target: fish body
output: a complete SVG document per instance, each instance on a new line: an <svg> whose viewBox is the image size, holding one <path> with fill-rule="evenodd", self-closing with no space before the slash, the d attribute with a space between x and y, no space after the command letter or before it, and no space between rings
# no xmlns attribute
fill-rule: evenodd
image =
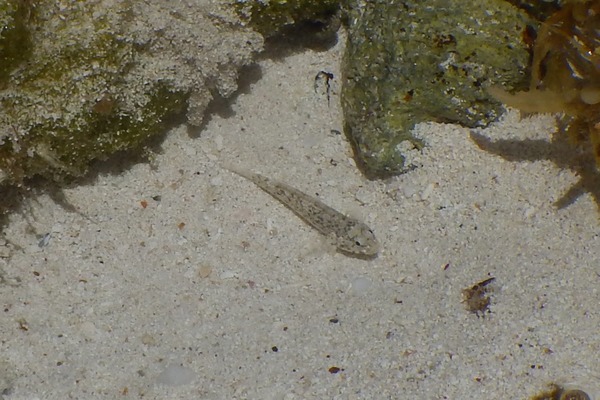
<svg viewBox="0 0 600 400"><path fill-rule="evenodd" d="M232 167L226 167L226 169L251 181L264 191L279 201L303 220L323 235L331 239L339 252L351 256L363 258L373 258L377 256L380 246L372 230L365 223L349 217L325 204L319 200L300 191L282 182L274 180L253 172L245 171Z"/></svg>

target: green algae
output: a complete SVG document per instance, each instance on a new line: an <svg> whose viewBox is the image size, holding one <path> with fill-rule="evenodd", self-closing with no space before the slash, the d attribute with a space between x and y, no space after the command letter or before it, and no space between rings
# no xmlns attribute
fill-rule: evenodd
<svg viewBox="0 0 600 400"><path fill-rule="evenodd" d="M430 121L458 123L468 127L484 126L501 116L503 106L487 94L486 87L500 85L510 89L522 88L527 86L529 54L522 37L527 24L531 22L524 13L502 0L486 2L459 0L433 0L426 3L410 0L392 4L383 0L369 1L362 9L356 2L350 9L349 37L342 68L344 74L342 101L345 117L345 131L354 149L357 163L368 178L382 178L399 174L411 168L401 150L404 141L418 148L424 144L412 135L411 130L417 123Z"/></svg>

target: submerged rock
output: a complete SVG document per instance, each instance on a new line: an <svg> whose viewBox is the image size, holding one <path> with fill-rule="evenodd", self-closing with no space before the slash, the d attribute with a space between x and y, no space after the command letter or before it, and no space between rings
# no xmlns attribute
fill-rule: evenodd
<svg viewBox="0 0 600 400"><path fill-rule="evenodd" d="M368 178L381 178L405 172L409 168L402 153L406 140L418 148L423 144L412 136L411 131L417 123L429 121L458 123L469 127L484 126L498 118L502 111L502 105L487 94L486 87L501 85L509 90L527 87L529 52L522 36L531 22L525 13L502 0L479 1L475 0L445 0L388 2L383 0L365 2L364 8L357 3L352 4L349 11L349 39L342 67L344 77L342 97L346 134L353 145L358 164Z"/></svg>
<svg viewBox="0 0 600 400"><path fill-rule="evenodd" d="M92 160L103 159L120 150L136 149L150 137L163 133L166 121L177 115L186 116L189 123L201 126L205 109L214 96L229 97L237 88L237 72L241 66L252 63L254 55L262 49L263 37L254 28L266 36L276 35L290 25L306 22L329 24L329 18L338 12L338 1L316 2L312 0L220 3L154 1L141 3L128 0L99 0L91 2L68 2L8 0L0 8L0 183L19 184L28 177L40 175L53 179L84 174ZM394 3L378 0L363 3L353 0L348 7L349 39L343 67L344 85L342 98L346 121L346 131L365 174L372 178L396 174L406 170L401 142L422 145L409 134L415 124L426 120L456 122L469 126L483 126L498 116L501 106L487 95L485 87L500 83L510 90L525 87L529 54L521 40L528 18L503 0L481 3L465 0L433 0L425 4L416 0Z"/></svg>
<svg viewBox="0 0 600 400"><path fill-rule="evenodd" d="M252 28L259 32L266 37L271 37L285 32L287 28L295 29L302 26L311 25L318 29L326 29L330 23L332 18L338 11L340 7L340 0L271 0L267 1L245 0L236 0L234 4L234 8L242 20L249 24Z"/></svg>
<svg viewBox="0 0 600 400"><path fill-rule="evenodd" d="M28 19L31 15L33 5L28 2L20 0L5 0L0 6L0 89L7 80L9 72L28 56L31 48L30 36L27 31L26 26Z"/></svg>
<svg viewBox="0 0 600 400"><path fill-rule="evenodd" d="M66 1L59 2L47 0L34 1L8 0L0 9L0 182L18 185L26 178L39 175L53 179L84 174L92 160L106 158L118 151L138 148L151 137L164 132L165 123L174 116L187 114L190 124L202 124L205 109L214 96L229 97L237 88L237 75L240 67L253 62L253 55L262 48L263 39L260 35L243 26L233 13L204 2L175 2L164 0L141 2L126 0Z"/></svg>

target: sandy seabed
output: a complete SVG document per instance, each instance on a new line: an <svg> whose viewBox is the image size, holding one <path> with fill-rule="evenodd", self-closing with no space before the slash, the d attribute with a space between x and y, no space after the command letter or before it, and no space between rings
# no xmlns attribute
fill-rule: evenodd
<svg viewBox="0 0 600 400"><path fill-rule="evenodd" d="M115 175L101 168L92 182L63 190L75 213L43 195L29 200L22 214L14 214L5 230L7 242L0 286L0 399L132 398L159 399L528 399L553 383L577 385L594 397L600 390L600 292L598 202L585 192L563 208L554 204L581 181L575 171L558 167L549 157L517 162L478 147L471 134L519 142L548 141L556 128L552 116L521 117L513 110L485 131L432 123L418 125L414 130L429 145L411 158L421 168L387 181L368 181L357 171L341 126L339 65L342 43L326 52L304 51L281 60L263 59L234 101L215 112L200 133L182 125L172 130L151 163L139 163ZM368 262L330 251L319 234L250 182L219 167L224 161L282 180L371 225L383 247L379 257ZM490 308L483 316L467 311L461 291L489 277ZM314 87L317 72L333 72L330 104L322 86Z"/></svg>

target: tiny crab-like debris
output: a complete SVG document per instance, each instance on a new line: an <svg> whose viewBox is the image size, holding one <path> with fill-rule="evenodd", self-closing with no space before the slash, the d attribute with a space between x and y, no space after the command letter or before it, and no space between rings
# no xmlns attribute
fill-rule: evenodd
<svg viewBox="0 0 600 400"><path fill-rule="evenodd" d="M483 314L490 309L489 308L491 301L488 295L489 291L488 285L496 279L493 277L482 281L468 288L462 290L463 300L468 311L475 313L479 316L479 313Z"/></svg>

